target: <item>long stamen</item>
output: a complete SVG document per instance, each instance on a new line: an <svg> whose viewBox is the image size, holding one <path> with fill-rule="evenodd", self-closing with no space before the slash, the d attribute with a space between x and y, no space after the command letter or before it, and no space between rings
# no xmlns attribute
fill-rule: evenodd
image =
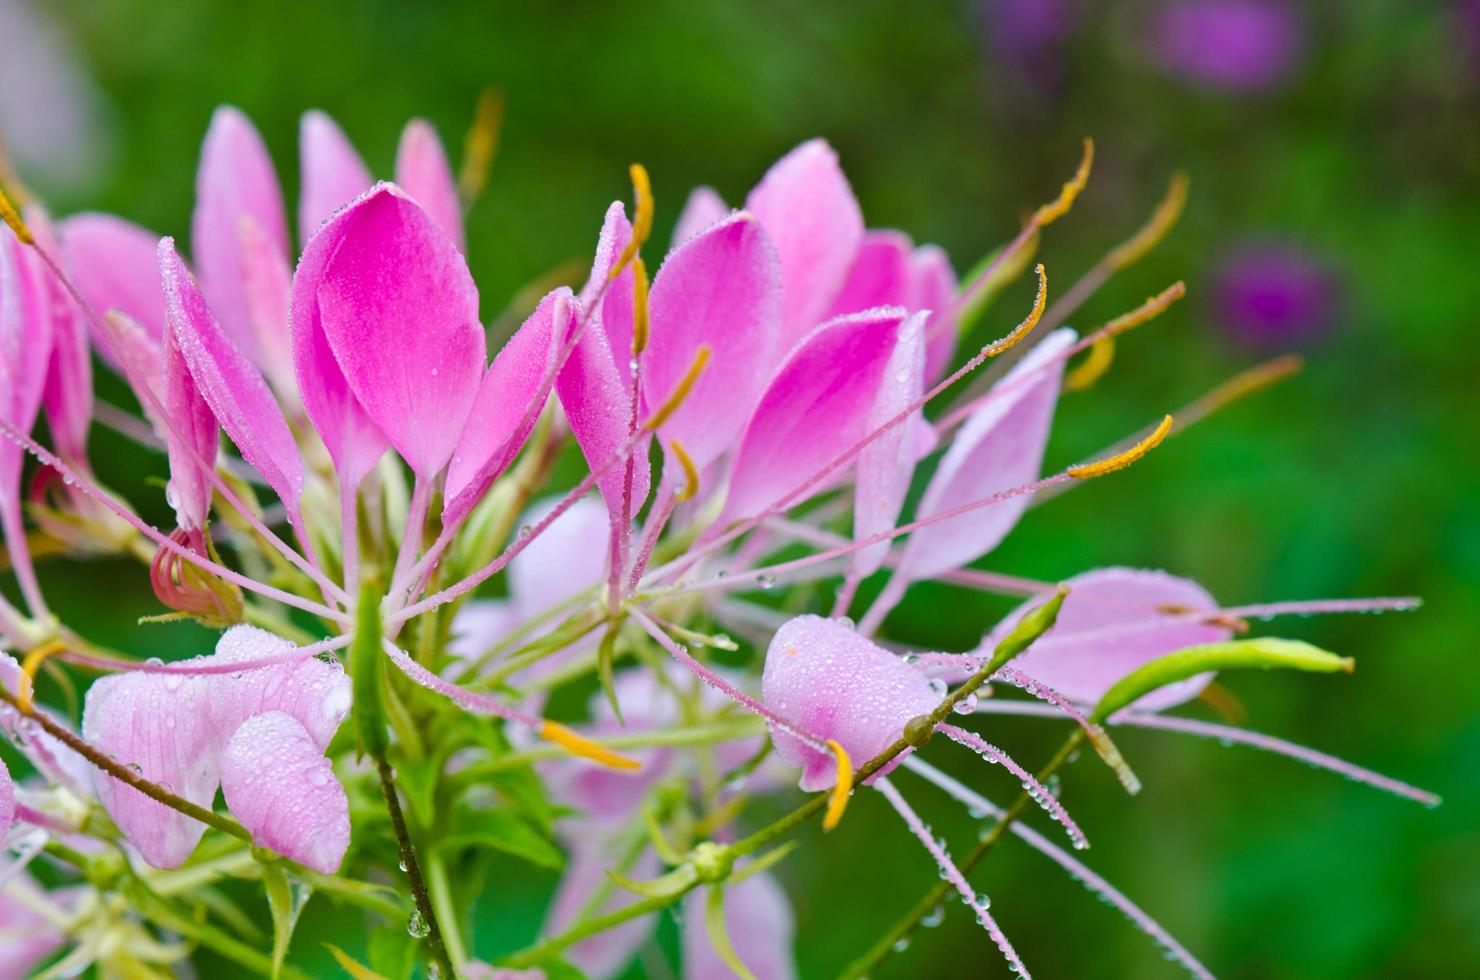
<svg viewBox="0 0 1480 980"><path fill-rule="evenodd" d="M1135 445L1123 452L1098 461L1070 468L1066 471L1069 476L1080 480L1096 478L1125 469L1141 459L1161 443L1171 428L1174 418L1167 414L1153 432Z"/></svg>
<svg viewBox="0 0 1480 980"><path fill-rule="evenodd" d="M1043 784L1002 750L984 740L975 733L951 724L941 723L936 726L936 730L973 751L989 762L1001 765L1016 777L1030 798L1054 820L1061 825L1070 838L1075 848L1081 850L1088 847L1088 841L1082 831L1063 806Z"/></svg>
<svg viewBox="0 0 1480 980"><path fill-rule="evenodd" d="M1113 906L1191 974L1201 980L1212 980L1212 974L1180 943L1163 927L1120 891L1082 862L1030 826L1015 821L1008 827L1011 832L1061 867L1089 891ZM917 756L905 759L904 765L971 809L1001 820L1004 811L987 799Z"/></svg>
<svg viewBox="0 0 1480 980"><path fill-rule="evenodd" d="M942 844L935 839L929 828L908 804L896 788L885 777L875 781L874 786L890 803L902 818L911 832L917 837L934 859L944 876L957 891L964 903L976 913L977 921L986 931L1006 959L1010 968L1026 980L1030 975L1026 967L988 910L987 905L973 890Z"/></svg>
<svg viewBox="0 0 1480 980"><path fill-rule="evenodd" d="M277 654L252 659L218 663L204 662L153 663L124 660L71 650L66 650L57 654L58 658L76 665L102 671L159 674L181 676L198 676L247 672L285 664L296 663L324 653L336 651L349 645L354 637L350 635L342 635L307 645L294 647Z"/></svg>
<svg viewBox="0 0 1480 980"><path fill-rule="evenodd" d="M201 569L247 590L331 621L346 624L351 620L344 612L257 581L219 564L182 546L144 521L89 480L82 477L55 455L5 422L0 420L0 434L15 442L45 464L56 469L82 492L96 500L158 546Z"/></svg>
<svg viewBox="0 0 1480 980"><path fill-rule="evenodd" d="M1245 745L1297 760L1319 769L1330 771L1346 778L1431 807L1442 802L1437 795L1345 761L1334 756L1276 737L1235 727L1172 716L1123 711L1107 719L1110 725L1164 730ZM1016 700L982 701L977 708L978 713L1053 718L1063 717L1051 706Z"/></svg>

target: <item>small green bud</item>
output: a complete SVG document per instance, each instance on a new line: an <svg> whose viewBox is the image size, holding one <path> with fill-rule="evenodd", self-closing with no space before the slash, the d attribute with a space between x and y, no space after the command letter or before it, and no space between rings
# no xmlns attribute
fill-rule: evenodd
<svg viewBox="0 0 1480 980"><path fill-rule="evenodd" d="M934 733L934 724L928 715L920 715L909 720L904 726L902 737L907 744L916 749L921 748L930 741Z"/></svg>
<svg viewBox="0 0 1480 980"><path fill-rule="evenodd" d="M697 873L700 881L711 884L723 881L728 878L734 863L734 855L731 848L711 841L706 841L697 845L689 855L689 862Z"/></svg>
<svg viewBox="0 0 1480 980"><path fill-rule="evenodd" d="M1026 650L1054 625L1068 591L1067 587L1060 587L1057 592L1044 603L1024 616L1014 629L1003 640L998 643L984 672L989 676L1011 660Z"/></svg>

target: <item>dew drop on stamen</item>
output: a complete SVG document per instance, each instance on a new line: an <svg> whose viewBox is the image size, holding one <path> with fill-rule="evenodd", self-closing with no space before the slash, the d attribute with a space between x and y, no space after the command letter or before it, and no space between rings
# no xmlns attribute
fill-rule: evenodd
<svg viewBox="0 0 1480 980"><path fill-rule="evenodd" d="M164 666L164 662L161 658L155 657L151 657L144 661L145 665L151 667L160 667Z"/></svg>
<svg viewBox="0 0 1480 980"><path fill-rule="evenodd" d="M757 586L763 590L768 590L774 587L776 583L776 578L775 574L765 573L756 577L755 581Z"/></svg>
<svg viewBox="0 0 1480 980"><path fill-rule="evenodd" d="M525 538L529 536L533 533L533 529L532 525L526 524L520 527L519 531L519 535L521 538Z"/></svg>
<svg viewBox="0 0 1480 980"><path fill-rule="evenodd" d="M978 706L979 696L974 692L957 701L954 705L952 709L954 713L962 715L968 715L974 713Z"/></svg>

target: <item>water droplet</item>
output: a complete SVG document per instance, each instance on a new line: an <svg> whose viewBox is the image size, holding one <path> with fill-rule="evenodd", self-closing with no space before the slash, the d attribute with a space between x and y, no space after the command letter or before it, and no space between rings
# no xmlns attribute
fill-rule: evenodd
<svg viewBox="0 0 1480 980"><path fill-rule="evenodd" d="M902 937L893 944L892 949L895 953L902 953L909 949L910 941L907 937Z"/></svg>
<svg viewBox="0 0 1480 980"><path fill-rule="evenodd" d="M427 937L431 929L419 910L413 910L409 919L407 929L409 935L418 939Z"/></svg>
<svg viewBox="0 0 1480 980"><path fill-rule="evenodd" d="M776 575L768 573L764 573L757 576L755 580L758 587L763 590L768 590L774 587L776 583Z"/></svg>
<svg viewBox="0 0 1480 980"><path fill-rule="evenodd" d="M939 926L943 922L945 915L945 909L943 904L938 904L931 911L921 918L921 925L927 928L934 928Z"/></svg>
<svg viewBox="0 0 1480 980"><path fill-rule="evenodd" d="M936 678L929 681L929 686L933 695L938 698L944 698L948 692L948 687L945 681L938 678Z"/></svg>
<svg viewBox="0 0 1480 980"><path fill-rule="evenodd" d="M856 623L851 617L843 616L837 619L836 622L840 625L849 630L856 630Z"/></svg>
<svg viewBox="0 0 1480 980"><path fill-rule="evenodd" d="M1061 780L1058 774L1053 774L1048 777L1044 784L1047 791L1054 799L1059 799L1061 791Z"/></svg>
<svg viewBox="0 0 1480 980"><path fill-rule="evenodd" d="M977 895L976 900L976 906L983 911L990 909L991 904L991 900L987 893L983 892Z"/></svg>
<svg viewBox="0 0 1480 980"><path fill-rule="evenodd" d="M532 525L527 524L520 526L519 533L520 538L527 537L533 533L533 529Z"/></svg>
<svg viewBox="0 0 1480 980"><path fill-rule="evenodd" d="M408 871L408 866L406 860L400 860L398 863L398 867L400 871L404 873Z"/></svg>
<svg viewBox="0 0 1480 980"><path fill-rule="evenodd" d="M918 664L920 661L920 656L916 654L907 654L902 658L905 665L912 666Z"/></svg>
<svg viewBox="0 0 1480 980"><path fill-rule="evenodd" d="M979 702L979 696L974 692L957 701L953 708L954 713L962 715L968 715L975 712Z"/></svg>
<svg viewBox="0 0 1480 980"><path fill-rule="evenodd" d="M160 667L164 666L164 662L161 658L155 657L150 657L144 662L147 667Z"/></svg>

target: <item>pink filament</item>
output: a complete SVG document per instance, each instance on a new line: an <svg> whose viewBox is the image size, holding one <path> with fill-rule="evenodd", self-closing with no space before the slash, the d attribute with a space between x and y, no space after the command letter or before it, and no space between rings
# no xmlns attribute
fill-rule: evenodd
<svg viewBox="0 0 1480 980"><path fill-rule="evenodd" d="M383 648L394 664L413 681L440 694L469 711L478 714L494 716L537 732L543 720L517 710L488 695L467 690L427 669L394 644L387 640L383 642Z"/></svg>
<svg viewBox="0 0 1480 980"><path fill-rule="evenodd" d="M887 779L882 777L874 782L874 786L895 808L911 831L922 843L966 904L977 914L978 919L1006 959L1010 968L1026 980L1030 975L1026 967L986 907L982 904L966 879L943 846L932 835L930 830Z"/></svg>
<svg viewBox="0 0 1480 980"><path fill-rule="evenodd" d="M1015 821L1009 827L1010 831L1063 868L1088 890L1112 904L1139 929L1151 938L1190 973L1201 980L1212 980L1212 974L1165 929L1119 890L1072 855L1029 826ZM958 781L918 758L912 758L905 761L907 767L969 807L1000 819L1004 811Z"/></svg>
<svg viewBox="0 0 1480 980"><path fill-rule="evenodd" d="M251 671L301 661L320 654L344 648L352 642L353 636L345 635L297 647L264 657L228 662L178 663L154 663L130 661L67 650L57 655L60 659L82 666L105 671L147 673L183 676L211 675Z"/></svg>
<svg viewBox="0 0 1480 980"><path fill-rule="evenodd" d="M1043 784L1002 750L984 740L975 733L951 724L942 723L937 725L936 729L954 741L973 750L988 761L1002 766L1018 778L1033 800L1058 823L1062 826L1077 850L1089 847L1087 839L1077 824L1062 805Z"/></svg>

